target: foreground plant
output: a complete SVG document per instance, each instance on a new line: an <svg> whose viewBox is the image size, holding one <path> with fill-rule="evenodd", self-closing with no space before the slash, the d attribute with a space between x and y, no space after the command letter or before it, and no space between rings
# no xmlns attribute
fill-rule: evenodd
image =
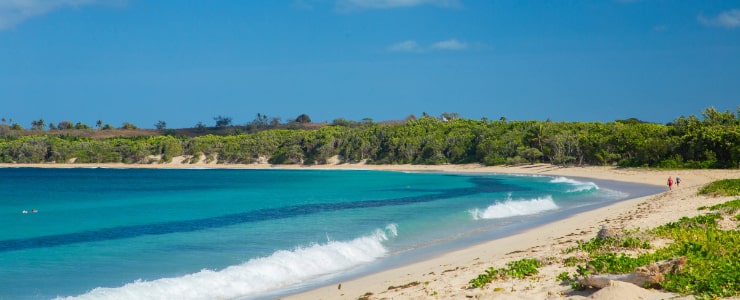
<svg viewBox="0 0 740 300"><path fill-rule="evenodd" d="M627 273L642 265L673 257L686 257L686 264L680 271L666 275L660 286L667 291L694 295L698 298L732 297L740 294L740 232L736 230L721 230L718 225L718 221L727 218L737 221L740 215L731 216L740 210L740 199L730 201L709 207L701 207L700 210L708 210L707 214L691 218L685 217L646 232L651 237L673 240L671 244L654 252L641 254L634 257L611 251L620 241L600 239L594 239L578 244L577 249L587 252L589 257L585 263L577 266L577 273L572 276L561 274L560 279L567 279L575 287L579 287L574 283L579 276L586 276L594 272L603 273ZM700 190L700 194L719 196L733 196L740 195L740 178L712 182ZM621 244L639 244L643 243L633 241Z"/></svg>
<svg viewBox="0 0 740 300"><path fill-rule="evenodd" d="M469 281L469 287L474 288L481 288L485 286L489 283L495 280L505 279L510 277L522 279L530 276L539 273L538 268L542 267L542 264L538 259L526 258L520 260L508 262L506 268L496 269L492 267L486 270L485 273L481 274L477 277Z"/></svg>
<svg viewBox="0 0 740 300"><path fill-rule="evenodd" d="M720 230L718 220L730 219L738 221L740 214L732 216L740 211L740 199L730 201L709 207L701 207L700 210L708 210L706 214L690 218L685 217L648 231L633 230L622 232L622 236L614 238L594 238L567 249L564 254L580 251L586 254L586 258L571 256L563 259L565 266L576 266L576 273L561 272L556 279L568 283L575 289L585 288L579 279L596 274L623 274L633 272L638 267L678 257L682 261L681 268L665 274L665 278L656 286L670 292L693 295L700 299L712 299L720 297L734 297L740 295L740 230ZM534 259L524 259L508 263L506 268L499 269L489 268L485 273L470 281L470 287L482 287L494 280L503 279L512 274L527 274L517 279L537 273L538 261ZM702 189L700 193L711 195L740 195L740 179L713 182ZM673 241L668 246L645 253L629 255L624 252L638 253L651 248L650 241L654 239L667 239ZM518 272L512 270L529 270L530 266L534 270Z"/></svg>
<svg viewBox="0 0 740 300"><path fill-rule="evenodd" d="M740 179L723 179L708 184L699 190L699 195L725 196L740 196Z"/></svg>

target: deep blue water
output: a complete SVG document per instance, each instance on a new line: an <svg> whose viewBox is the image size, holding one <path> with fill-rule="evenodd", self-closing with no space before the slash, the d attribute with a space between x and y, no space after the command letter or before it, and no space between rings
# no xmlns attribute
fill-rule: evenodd
<svg viewBox="0 0 740 300"><path fill-rule="evenodd" d="M76 297L88 299L176 298L180 299L259 298L320 284L335 276L346 276L390 266L401 257L422 257L435 249L447 249L541 223L612 202L659 191L649 187L560 177L415 173L373 171L188 169L178 170L124 169L64 169L0 168L0 299L46 299L58 297Z"/></svg>

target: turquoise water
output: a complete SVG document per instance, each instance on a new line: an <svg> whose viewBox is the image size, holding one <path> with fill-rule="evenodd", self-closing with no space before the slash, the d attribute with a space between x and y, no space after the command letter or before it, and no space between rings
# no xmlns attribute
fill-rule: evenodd
<svg viewBox="0 0 740 300"><path fill-rule="evenodd" d="M623 192L636 188L624 185L612 190L590 180L537 176L471 175L366 171L281 170L233 170L61 169L4 168L0 172L0 299L46 299L55 298L108 299L173 298L181 299L259 298L320 284L334 278L390 266L387 262L398 256L421 257L429 249L445 245L449 248L473 237L493 232L506 233L513 225L525 227L636 195ZM644 188L640 193L658 192Z"/></svg>

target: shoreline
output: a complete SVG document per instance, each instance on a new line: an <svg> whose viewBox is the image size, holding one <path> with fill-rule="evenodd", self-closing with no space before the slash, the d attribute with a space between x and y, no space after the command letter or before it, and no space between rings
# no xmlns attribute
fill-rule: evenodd
<svg viewBox="0 0 740 300"><path fill-rule="evenodd" d="M669 293L621 285L597 290L574 291L554 278L563 271L574 272L574 267L568 268L557 262L543 268L534 279L497 281L481 289L467 289L467 282L491 267L503 267L507 262L527 257L536 258L558 257L567 248L594 237L602 225L610 228L643 229L653 228L686 216L691 217L701 213L695 208L729 201L736 197L711 198L695 195L702 185L715 180L740 177L739 170L667 170L621 169L613 167L561 167L543 164L508 167L497 166L489 167L476 164L461 165L385 165L344 164L305 166L301 165L237 164L166 164L132 165L119 163L115 164L0 164L2 168L124 168L171 169L243 169L368 170L414 172L501 174L522 174L587 178L664 186L666 191L653 195L623 200L607 206L580 213L506 237L492 240L402 266L282 297L284 299L454 299L462 298L483 299L612 299L620 298L667 299L682 297ZM683 180L681 186L669 191L664 182L668 176L680 176Z"/></svg>
<svg viewBox="0 0 740 300"><path fill-rule="evenodd" d="M738 170L660 170L622 169L611 167L577 167L565 168L549 165L532 165L513 167L488 167L477 165L407 166L372 166L362 169L404 171L428 171L432 172L522 174L572 177L646 184L665 187L665 191L657 194L623 200L607 206L581 213L510 236L485 242L462 249L453 251L422 261L283 297L282 299L517 299L613 299L621 298L664 299L694 298L653 290L647 290L629 285L600 290L573 291L567 284L562 284L554 278L563 271L575 273L575 267L567 268L558 263L542 268L535 282L530 279L495 282L482 289L467 289L468 281L476 277L490 267L504 267L507 262L529 257L541 258L558 257L566 249L594 237L602 225L610 228L629 229L648 229L676 220L684 216L691 217L701 214L696 208L706 205L713 205L734 199L734 197L712 198L696 195L699 188L705 184L719 179L740 177ZM664 182L668 176L681 176L684 184L669 191Z"/></svg>
<svg viewBox="0 0 740 300"><path fill-rule="evenodd" d="M391 164L377 165L357 163L353 164L298 165L294 164L276 165L264 163L244 164L226 164L206 163L184 164L179 162L183 159L176 158L170 163L135 164L115 163L41 163L37 164L19 163L0 163L0 168L101 168L124 169L278 169L301 170L366 170L412 172L465 173L477 173L516 174L564 176L610 180L662 186L666 184L663 180L651 182L652 176L646 176L642 173L664 173L668 175L688 173L708 170L682 170L672 171L639 169L627 168L623 169L605 166L567 167L556 166L548 164L538 164L514 166L487 166L475 164L415 165L411 164L397 165ZM731 170L715 170L719 171L733 171Z"/></svg>
<svg viewBox="0 0 740 300"><path fill-rule="evenodd" d="M637 228L647 229L673 221L685 216L691 217L700 214L695 208L705 205L712 205L730 200L735 197L711 198L695 195L702 185L718 179L738 177L738 170L684 170L661 171L622 169L603 167L569 168L549 168L553 166L534 167L493 167L465 168L470 171L515 174L535 174L589 178L660 185L669 176L682 176L685 185L658 194L624 200L611 205L578 214L504 238L489 241L460 250L447 253L431 259L341 283L341 291L336 284L289 296L283 299L357 299L363 295L370 299L425 299L429 298L452 299L462 298L485 299L584 299L588 298L603 299L631 298L656 299L683 298L674 294L625 286L602 291L592 290L576 292L554 279L562 271L575 272L575 267L567 268L556 264L543 268L535 283L530 280L509 280L493 283L483 289L466 289L469 280L484 272L489 267L503 267L507 262L527 257L545 258L559 256L563 250L576 245L576 241L584 241L594 237L602 225L612 228L632 229Z"/></svg>

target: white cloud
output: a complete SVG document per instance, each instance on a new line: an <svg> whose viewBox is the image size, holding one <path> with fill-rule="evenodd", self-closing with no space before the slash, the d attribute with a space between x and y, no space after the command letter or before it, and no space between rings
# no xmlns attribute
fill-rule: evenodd
<svg viewBox="0 0 740 300"><path fill-rule="evenodd" d="M702 15L698 15L698 21L705 25L721 27L732 28L740 27L740 9L732 9L732 10L721 12L718 16L708 18Z"/></svg>
<svg viewBox="0 0 740 300"><path fill-rule="evenodd" d="M416 41L411 40L407 40L390 46L388 48L389 51L394 52L422 52L421 48Z"/></svg>
<svg viewBox="0 0 740 300"><path fill-rule="evenodd" d="M413 40L409 40L401 42L388 46L387 50L391 52L421 53L425 52L434 51L458 51L465 50L469 48L468 44L459 41L453 38L453 39L446 40L433 43L429 46L423 46Z"/></svg>
<svg viewBox="0 0 740 300"><path fill-rule="evenodd" d="M336 7L341 11L350 11L372 9L385 9L420 6L425 5L429 5L446 8L458 8L463 6L459 0L337 0Z"/></svg>
<svg viewBox="0 0 740 300"><path fill-rule="evenodd" d="M76 7L98 3L121 3L123 0L0 0L0 30L11 28L29 18L45 14L51 11L65 7Z"/></svg>
<svg viewBox="0 0 740 300"><path fill-rule="evenodd" d="M457 39L449 39L451 40L441 41L433 44L432 47L433 49L446 50L463 50L467 48L467 44L459 42Z"/></svg>

